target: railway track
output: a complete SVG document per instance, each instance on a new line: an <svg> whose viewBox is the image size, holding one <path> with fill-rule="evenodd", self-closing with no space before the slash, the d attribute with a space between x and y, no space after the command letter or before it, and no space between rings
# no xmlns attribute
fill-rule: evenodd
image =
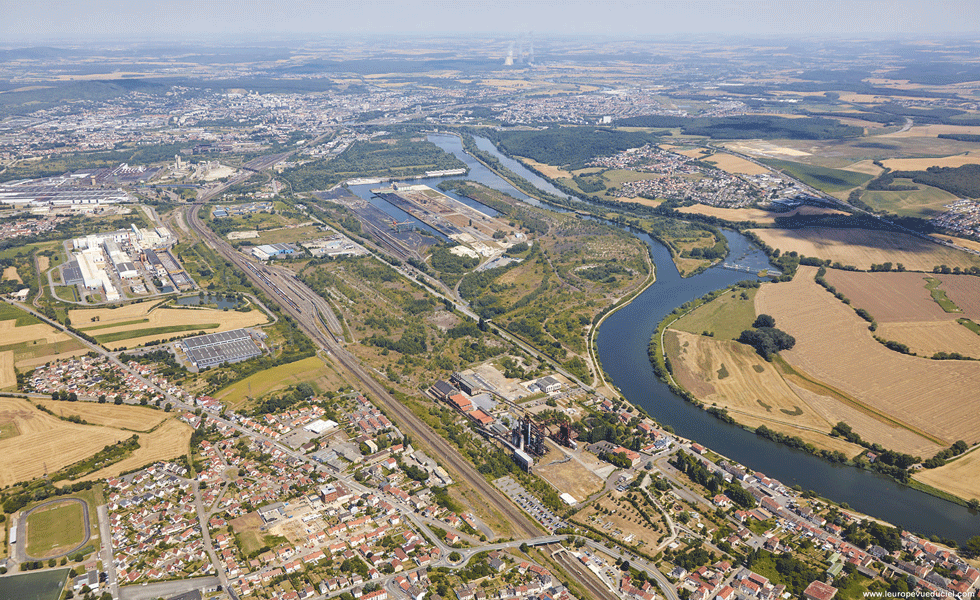
<svg viewBox="0 0 980 600"><path fill-rule="evenodd" d="M560 566L574 579L588 591L592 598L599 600L620 600L617 596L613 593L573 556L559 544L550 544L544 547L551 555L552 559Z"/></svg>
<svg viewBox="0 0 980 600"><path fill-rule="evenodd" d="M299 280L295 281L288 292L276 284L258 268L203 224L199 216L200 202L187 207L186 218L189 227L220 255L246 273L250 280L280 306L319 347L327 351L334 360L354 376L361 384L398 422L403 431L426 444L438 459L479 494L491 509L499 513L511 524L517 537L536 537L543 531L494 487L453 447L408 408L388 393L386 389L369 374L356 358L346 351L333 335L320 327L316 299L320 297Z"/></svg>

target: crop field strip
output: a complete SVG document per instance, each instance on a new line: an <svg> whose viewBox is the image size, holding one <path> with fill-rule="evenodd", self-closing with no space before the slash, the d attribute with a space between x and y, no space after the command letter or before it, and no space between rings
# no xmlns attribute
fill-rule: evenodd
<svg viewBox="0 0 980 600"><path fill-rule="evenodd" d="M955 353L980 359L980 339L975 334L980 333L970 327L971 317L980 320L980 305L972 299L980 293L980 278L966 275L928 275L920 273L863 273L830 269L825 276L828 282L851 301L853 307L866 309L878 323L876 334L881 338L905 344L911 351L923 356L931 356L940 352ZM948 307L960 309L948 296L947 290L954 290L957 298L969 302L970 314L961 311L946 311L935 297L940 291L942 300Z"/></svg>
<svg viewBox="0 0 980 600"><path fill-rule="evenodd" d="M14 424L20 432L20 436L0 441L0 454L5 458L0 463L0 487L44 475L45 469L50 474L61 468L90 457L108 445L130 437L133 433L111 428L70 423L42 412L23 399L0 397L0 422Z"/></svg>
<svg viewBox="0 0 980 600"><path fill-rule="evenodd" d="M756 229L750 230L767 244L784 252L795 251L802 255L824 259L865 270L869 270L872 264L882 264L886 262L901 263L909 270L931 272L935 266L945 264L951 267L961 267L980 266L980 257L923 240L902 233L859 229L838 229L822 227L811 227L799 229Z"/></svg>
<svg viewBox="0 0 980 600"><path fill-rule="evenodd" d="M763 286L756 297L756 312L772 315L782 329L797 339L796 347L781 354L787 363L815 379L852 396L873 410L948 444L960 438L974 444L980 434L980 412L974 392L980 384L980 363L959 361L939 361L907 356L889 350L873 339L865 321L812 280L817 269L802 266L792 282Z"/></svg>

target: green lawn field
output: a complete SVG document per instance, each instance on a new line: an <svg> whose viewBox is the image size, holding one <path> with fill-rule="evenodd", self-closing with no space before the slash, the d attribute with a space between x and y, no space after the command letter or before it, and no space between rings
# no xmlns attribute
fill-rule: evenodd
<svg viewBox="0 0 980 600"><path fill-rule="evenodd" d="M46 507L32 513L27 517L27 554L33 557L41 558L59 551L66 551L76 546L84 540L85 534L84 513L82 504L73 502L59 504L53 507Z"/></svg>

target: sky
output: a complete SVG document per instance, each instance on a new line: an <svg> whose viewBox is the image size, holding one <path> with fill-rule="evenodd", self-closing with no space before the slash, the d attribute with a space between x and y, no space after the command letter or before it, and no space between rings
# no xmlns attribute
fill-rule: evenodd
<svg viewBox="0 0 980 600"><path fill-rule="evenodd" d="M845 35L875 34L879 35L926 36L980 33L979 0L645 0L229 0L165 0L154 2L131 0L0 0L0 46L26 46L61 41L165 40L170 39L239 38L243 40L274 39L292 34L306 36L373 33L391 34L496 33L527 32L578 35L630 35L723 34L740 36Z"/></svg>

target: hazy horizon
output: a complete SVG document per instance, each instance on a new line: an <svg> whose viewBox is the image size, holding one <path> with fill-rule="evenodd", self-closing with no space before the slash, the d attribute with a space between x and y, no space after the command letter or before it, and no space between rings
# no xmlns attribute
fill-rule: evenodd
<svg viewBox="0 0 980 600"><path fill-rule="evenodd" d="M4 18L0 24L0 44L9 47L53 43L205 41L228 43L289 41L290 36L305 38L371 34L392 35L496 35L530 31L543 35L657 37L715 35L739 37L922 36L944 37L978 34L975 16L976 3L970 0L942 0L928 4L910 0L842 0L783 2L764 0L705 0L650 2L620 0L603 4L574 0L568 2L503 0L492 3L465 0L337 2L307 2L292 0L276 3L241 0L204 1L174 0L166 4L143 5L117 0L92 0L73 2L51 0L23 3L2 0Z"/></svg>

